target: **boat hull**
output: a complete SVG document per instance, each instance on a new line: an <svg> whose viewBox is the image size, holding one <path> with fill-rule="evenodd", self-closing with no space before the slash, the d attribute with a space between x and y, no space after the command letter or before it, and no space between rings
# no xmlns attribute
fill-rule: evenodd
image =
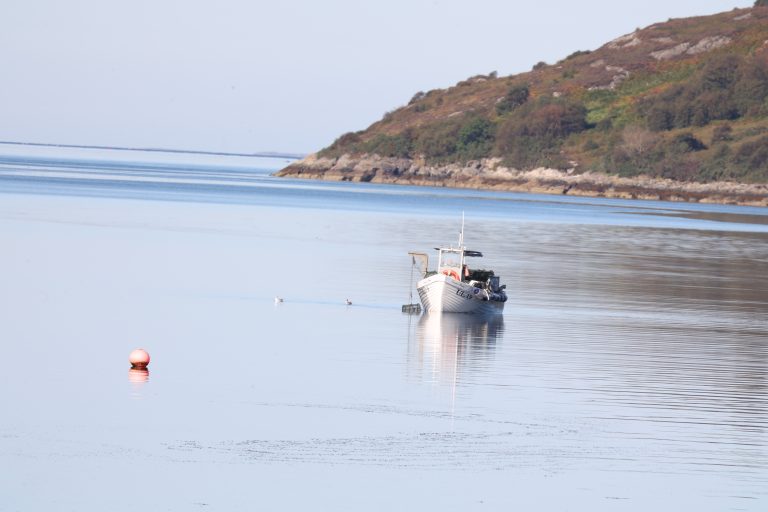
<svg viewBox="0 0 768 512"><path fill-rule="evenodd" d="M417 285L417 291L425 311L432 312L466 313L477 314L502 314L505 302L501 300L489 300L484 291L442 274L437 274L421 280Z"/></svg>

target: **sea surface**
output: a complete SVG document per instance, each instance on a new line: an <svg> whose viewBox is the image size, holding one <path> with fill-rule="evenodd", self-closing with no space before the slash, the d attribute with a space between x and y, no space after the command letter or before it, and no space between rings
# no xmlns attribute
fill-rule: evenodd
<svg viewBox="0 0 768 512"><path fill-rule="evenodd" d="M285 161L160 158L156 155L51 153L0 155L0 412L0 511L271 510L386 511L396 510L485 511L698 511L768 511L768 209L280 179L268 175ZM470 263L499 273L510 297L502 316L403 315L416 279L408 251L425 251L456 241L464 213L467 245L486 257ZM141 346L153 357L148 372L129 370L128 353Z"/></svg>

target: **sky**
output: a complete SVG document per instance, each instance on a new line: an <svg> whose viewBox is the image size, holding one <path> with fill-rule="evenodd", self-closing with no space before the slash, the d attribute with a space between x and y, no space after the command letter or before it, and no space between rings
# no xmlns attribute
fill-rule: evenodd
<svg viewBox="0 0 768 512"><path fill-rule="evenodd" d="M285 0L266 2L259 0L124 0L70 0L66 1L4 0L0 5L0 140L9 141L151 147L238 152L275 151L309 153L328 145L341 133L364 129L387 112L407 103L415 92L448 87L472 75L497 71L500 76L526 71L539 61L555 62L575 51L593 49L636 28L673 18L707 14L751 6L754 0L644 0L640 2L554 0L533 2L500 0L392 0L377 2L346 0Z"/></svg>

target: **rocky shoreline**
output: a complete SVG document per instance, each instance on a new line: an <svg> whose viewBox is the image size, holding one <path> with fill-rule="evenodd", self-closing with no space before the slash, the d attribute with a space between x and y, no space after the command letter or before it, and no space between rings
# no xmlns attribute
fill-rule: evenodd
<svg viewBox="0 0 768 512"><path fill-rule="evenodd" d="M697 183L642 176L627 178L591 172L562 171L542 168L529 171L520 171L504 167L499 159L485 159L464 164L430 165L421 160L381 157L377 155L352 156L347 154L337 158L320 157L314 153L277 172L276 176L310 179L463 188L596 197L730 204L753 206L768 206L768 185L727 182Z"/></svg>

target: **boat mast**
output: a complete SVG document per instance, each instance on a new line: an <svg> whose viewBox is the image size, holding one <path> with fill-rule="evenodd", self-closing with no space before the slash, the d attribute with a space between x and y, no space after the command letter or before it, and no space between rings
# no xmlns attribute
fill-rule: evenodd
<svg viewBox="0 0 768 512"><path fill-rule="evenodd" d="M459 271L463 280L464 264L464 228L465 214L462 210L462 220L461 229L459 237L459 244L460 256Z"/></svg>

